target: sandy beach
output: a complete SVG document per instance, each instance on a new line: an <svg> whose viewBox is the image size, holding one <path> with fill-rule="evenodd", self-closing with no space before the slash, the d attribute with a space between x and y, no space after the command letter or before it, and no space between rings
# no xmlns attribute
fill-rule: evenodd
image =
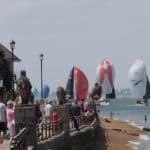
<svg viewBox="0 0 150 150"><path fill-rule="evenodd" d="M130 150L132 149L130 145L129 146L128 141L136 141L139 135L143 133L143 130L140 129L134 126L130 125L126 122L119 120L114 120L109 118L109 119L100 118L100 137L98 139L97 143L98 145L92 150Z"/></svg>

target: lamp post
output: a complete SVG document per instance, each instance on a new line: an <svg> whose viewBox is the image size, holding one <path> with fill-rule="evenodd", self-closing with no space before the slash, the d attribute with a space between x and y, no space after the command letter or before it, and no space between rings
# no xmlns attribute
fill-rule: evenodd
<svg viewBox="0 0 150 150"><path fill-rule="evenodd" d="M41 52L40 56L41 66L41 100L43 100L43 91L42 93L43 85L43 58L44 56Z"/></svg>
<svg viewBox="0 0 150 150"><path fill-rule="evenodd" d="M16 44L14 40L13 39L10 43L10 47L12 51L12 79L11 77L12 85L13 97L14 99L14 52L15 44Z"/></svg>

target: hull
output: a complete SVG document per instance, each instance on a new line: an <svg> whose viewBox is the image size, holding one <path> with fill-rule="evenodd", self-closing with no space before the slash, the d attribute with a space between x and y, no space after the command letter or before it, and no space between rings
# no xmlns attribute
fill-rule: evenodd
<svg viewBox="0 0 150 150"><path fill-rule="evenodd" d="M108 99L101 99L96 101L96 105L102 106L100 105L106 106L110 104L110 100Z"/></svg>

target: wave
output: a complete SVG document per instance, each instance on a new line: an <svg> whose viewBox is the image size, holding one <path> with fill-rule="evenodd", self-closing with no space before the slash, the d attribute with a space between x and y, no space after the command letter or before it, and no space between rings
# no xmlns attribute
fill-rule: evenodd
<svg viewBox="0 0 150 150"><path fill-rule="evenodd" d="M128 124L132 126L134 126L140 129L143 129L143 126L140 125L135 123L136 122L130 122L129 120Z"/></svg>
<svg viewBox="0 0 150 150"><path fill-rule="evenodd" d="M133 105L129 105L132 107L145 107L145 104L135 104Z"/></svg>
<svg viewBox="0 0 150 150"><path fill-rule="evenodd" d="M128 120L124 120L125 122L130 123L130 121Z"/></svg>
<svg viewBox="0 0 150 150"><path fill-rule="evenodd" d="M134 145L133 150L139 150L139 148L135 146Z"/></svg>
<svg viewBox="0 0 150 150"><path fill-rule="evenodd" d="M128 143L132 145L137 145L137 146L141 144L141 142L135 141L129 141Z"/></svg>
<svg viewBox="0 0 150 150"><path fill-rule="evenodd" d="M139 140L150 140L150 138L146 135L139 135Z"/></svg>

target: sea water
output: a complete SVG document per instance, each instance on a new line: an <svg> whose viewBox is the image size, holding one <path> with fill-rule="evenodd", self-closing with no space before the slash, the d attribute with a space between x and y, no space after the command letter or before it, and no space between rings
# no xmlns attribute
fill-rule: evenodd
<svg viewBox="0 0 150 150"><path fill-rule="evenodd" d="M110 100L110 104L105 106L101 105L100 107L97 107L97 111L98 111L100 116L106 117L110 117L110 115L113 115L113 118L120 119L126 121L131 125L136 126L140 128L145 128L143 127L150 128L150 100L147 105L143 104L136 104L136 100L131 98L117 98L119 99L114 99ZM129 143L133 148L135 150L150 150L150 133L145 134L147 135L141 135L139 136L137 141L130 141ZM145 114L147 117L147 121L145 121Z"/></svg>

